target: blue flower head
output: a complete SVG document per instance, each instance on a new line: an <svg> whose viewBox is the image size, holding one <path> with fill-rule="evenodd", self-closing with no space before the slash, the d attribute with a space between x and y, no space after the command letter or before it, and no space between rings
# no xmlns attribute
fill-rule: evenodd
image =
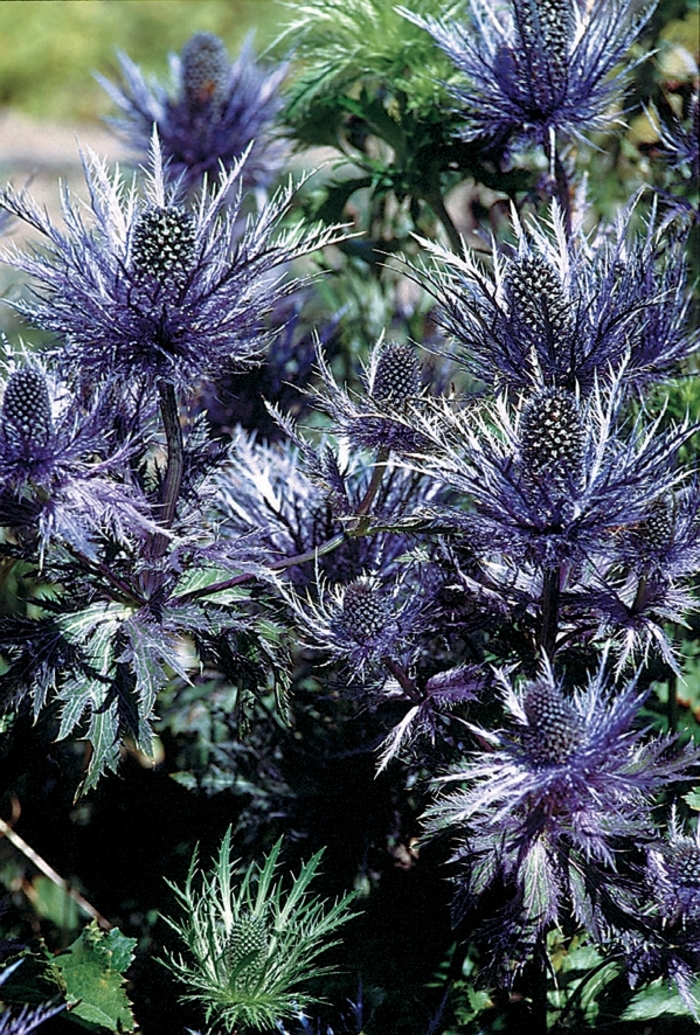
<svg viewBox="0 0 700 1035"><path fill-rule="evenodd" d="M109 449L109 419L100 399L89 409L83 409L63 387L50 384L45 373L37 366L18 366L7 376L0 411L0 523L22 530L23 540L35 533L43 550L49 538L57 536L90 556L94 554L96 535L108 533L125 542L137 535L153 530L146 501L140 492L112 476L129 457L129 445Z"/></svg>
<svg viewBox="0 0 700 1035"><path fill-rule="evenodd" d="M84 163L92 210L92 225L87 225L78 206L66 192L62 203L66 230L58 229L27 193L7 188L0 197L0 205L33 227L45 238L45 250L27 254L8 243L2 258L35 278L35 298L18 302L17 309L35 325L60 337L65 345L56 346L60 362L88 387L116 376L122 383L149 387L164 382L183 389L200 383L232 363L239 369L258 361L272 334L263 319L285 297L292 293L299 282L283 276L284 269L294 258L314 250L334 238L334 231L281 228L295 192L291 185L277 193L259 215L250 219L241 232L238 217L241 201L229 204L231 190L239 188L240 163L227 174L216 193L203 192L195 208L185 207L178 189L165 184L159 144L154 136L150 172L128 190L118 170L111 176L103 162L93 156Z"/></svg>
<svg viewBox="0 0 700 1035"><path fill-rule="evenodd" d="M467 367L471 374L499 390L522 390L529 385L577 389L586 394L622 370L627 386L644 386L663 377L698 346L689 326L686 260L687 222L658 223L654 207L639 233L634 233L635 203L630 204L612 226L602 226L592 235L578 223L568 238L555 205L550 225L533 220L524 225L513 215L517 245L509 254L494 244L491 265L474 253L462 257L424 240L423 244L433 256L433 265L408 269L437 303L437 321L451 343L453 359Z"/></svg>
<svg viewBox="0 0 700 1035"><path fill-rule="evenodd" d="M643 923L636 929L632 926L621 934L621 942L632 986L662 977L674 983L695 1020L700 1022L700 989L697 984L700 971L700 828L696 825L693 833L686 833L674 807L671 815L666 837L649 847L643 885L643 899L637 909Z"/></svg>
<svg viewBox="0 0 700 1035"><path fill-rule="evenodd" d="M169 179L182 181L187 189L201 186L204 174L211 183L224 179L245 152L249 154L242 176L245 190L267 190L280 170L285 152L283 142L275 132L275 123L282 105L279 90L287 69L284 63L269 69L255 59L251 36L247 38L238 58L231 64L223 41L212 33L194 33L178 56L170 55L170 83L166 86L146 78L140 68L123 53L118 54L123 84L116 85L98 75L100 82L124 114L112 121L141 161L146 158L154 125L160 138Z"/></svg>
<svg viewBox="0 0 700 1035"><path fill-rule="evenodd" d="M569 902L579 922L596 927L595 888L614 880L619 864L631 844L650 842L654 835L651 813L654 795L671 782L689 778L697 761L697 750L673 748L673 738L645 739L633 724L644 697L632 682L614 690L608 687L603 664L585 688L568 694L546 664L539 675L516 689L504 674L500 674L505 706L512 720L505 730L493 732L474 726L479 742L489 749L473 753L440 782L462 784L462 788L438 798L425 815L429 832L448 830L462 838L456 857L465 865L464 901L471 905L498 880L513 886L522 910L522 923L541 929L558 921L561 909Z"/></svg>
<svg viewBox="0 0 700 1035"><path fill-rule="evenodd" d="M462 110L465 122L461 134L465 139L486 138L503 148L517 142L533 142L547 145L554 133L579 137L584 130L604 127L610 120L610 110L619 96L626 75L616 70L649 15L634 16L639 5L632 0L594 0L586 5L578 0L503 0L497 4L484 0L467 0L468 20L444 22L403 11L405 17L425 27L467 80L464 86L450 87Z"/></svg>

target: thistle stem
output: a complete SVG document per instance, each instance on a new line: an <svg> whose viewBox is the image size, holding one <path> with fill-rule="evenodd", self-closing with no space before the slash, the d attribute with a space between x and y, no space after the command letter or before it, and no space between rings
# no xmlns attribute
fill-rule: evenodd
<svg viewBox="0 0 700 1035"><path fill-rule="evenodd" d="M179 416L179 408L174 386L169 382L163 382L159 385L160 403L160 410L167 442L167 467L161 494L161 523L168 528L172 525L180 492L184 467L184 455L182 431Z"/></svg>
<svg viewBox="0 0 700 1035"><path fill-rule="evenodd" d="M542 612L542 623L540 633L540 646L543 652L547 657L552 658L555 650L558 625L558 616L560 593L560 567L546 569L544 573L541 604Z"/></svg>
<svg viewBox="0 0 700 1035"><path fill-rule="evenodd" d="M572 230L572 222L570 188L569 179L564 166L554 144L552 145L552 156L553 176L556 189L556 195L562 212L567 240L571 240Z"/></svg>
<svg viewBox="0 0 700 1035"><path fill-rule="evenodd" d="M423 699L423 697L414 683L408 676L406 672L393 660L385 656L382 660L387 669L395 678L408 698L416 703L420 703Z"/></svg>
<svg viewBox="0 0 700 1035"><path fill-rule="evenodd" d="M381 448L378 453L377 458L372 474L371 479L366 491L355 512L357 518L364 519L367 515L379 489L382 481L388 457L388 452ZM361 520L358 525L365 524Z"/></svg>
<svg viewBox="0 0 700 1035"><path fill-rule="evenodd" d="M457 255L464 256L464 243L444 203L442 195L438 190L429 194L424 195L424 199L431 208L442 224L448 237L452 249Z"/></svg>

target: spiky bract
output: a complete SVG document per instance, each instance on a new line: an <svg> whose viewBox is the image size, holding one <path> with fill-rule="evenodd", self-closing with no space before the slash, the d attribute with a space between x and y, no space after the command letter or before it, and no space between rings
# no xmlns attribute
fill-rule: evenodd
<svg viewBox="0 0 700 1035"><path fill-rule="evenodd" d="M543 221L522 225L514 214L517 249L511 254L494 245L491 268L476 253L459 256L428 241L422 242L434 258L432 264L408 270L437 302L437 320L451 342L450 354L476 377L499 390L513 389L521 391L535 384L590 393L595 384L607 382L624 368L624 378L629 387L642 387L662 378L698 346L686 323L690 298L686 290L685 249L689 230L687 222L659 222L654 208L639 232L634 231L636 212L633 203L612 226L603 226L593 236L577 224L568 239L555 205L550 227Z"/></svg>
<svg viewBox="0 0 700 1035"><path fill-rule="evenodd" d="M497 881L511 885L520 914L513 924L541 930L557 920L561 907L570 901L578 921L596 930L605 884L614 887L622 848L632 839L638 843L650 842L655 834L651 814L654 794L670 783L689 778L698 761L698 752L673 746L673 737L645 741L633 723L644 698L632 682L623 687L611 687L602 665L587 687L568 694L546 665L538 677L515 689L506 676L501 674L505 705L511 717L509 728L498 733L475 727L478 740L489 749L472 753L439 783L462 783L462 789L441 795L425 814L429 832L449 831L461 840L456 856L464 865L463 905L468 909Z"/></svg>

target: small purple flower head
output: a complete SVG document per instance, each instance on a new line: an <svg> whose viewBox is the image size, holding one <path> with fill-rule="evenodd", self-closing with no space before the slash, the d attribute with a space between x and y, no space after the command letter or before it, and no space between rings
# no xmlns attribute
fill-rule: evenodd
<svg viewBox="0 0 700 1035"><path fill-rule="evenodd" d="M409 415L422 396L420 365L412 345L398 342L384 342L381 338L372 349L367 367L363 373L363 389L361 393L352 393L338 385L331 369L319 348L317 352L317 362L322 381L322 388L317 397L317 402L331 417L336 433L345 436L357 447L385 453L414 451L420 439L412 425Z"/></svg>
<svg viewBox="0 0 700 1035"><path fill-rule="evenodd" d="M697 987L697 978L700 971L700 827L696 825L693 833L685 833L674 807L671 815L666 838L649 847L643 889L644 898L639 907L642 923L637 931L633 927L622 934L621 941L632 986L662 977L674 983L695 1020L700 1022L700 1000Z"/></svg>
<svg viewBox="0 0 700 1035"><path fill-rule="evenodd" d="M182 389L202 382L232 362L240 368L257 361L272 335L263 318L299 284L291 278L285 280L281 273L290 260L319 248L336 236L334 231L281 230L295 191L291 185L274 196L269 205L240 232L237 219L241 200L231 206L225 198L239 183L239 165L227 175L216 194L203 193L196 208L184 207L177 189L165 186L158 142L154 137L150 174L127 191L118 171L110 177L104 164L94 157L84 163L94 219L88 226L70 196L64 196L65 232L57 228L25 192L18 194L8 187L0 197L0 204L37 230L47 241L45 251L28 254L8 244L2 258L34 278L36 298L17 302L17 309L37 326L61 337L68 347L56 347L61 360L87 389L115 376L126 384L150 387L166 381Z"/></svg>
<svg viewBox="0 0 700 1035"><path fill-rule="evenodd" d="M585 402L564 388L530 390L514 405L504 398L478 412L471 408L456 412L448 403L423 417L413 414L417 433L431 445L414 458L415 468L463 494L469 509L444 511L443 528L451 523L480 554L498 563L506 559L541 570L566 562L575 565L615 549L618 529L644 520L659 494L670 490L689 473L677 464L678 449L694 432L687 423L661 430L659 418L647 424L641 417L633 427L624 426L620 382L608 391L595 390Z"/></svg>
<svg viewBox="0 0 700 1035"><path fill-rule="evenodd" d="M318 601L287 591L283 594L305 634L307 646L318 649L331 660L340 661L346 666L353 681L387 677L386 663L396 663L406 667L412 656L412 631L421 606L420 591L413 579L404 573L403 579L385 580L374 575L362 574L345 584L330 587L321 583Z"/></svg>
<svg viewBox="0 0 700 1035"><path fill-rule="evenodd" d="M690 778L698 752L676 747L672 738L663 737L645 741L632 725L644 698L632 683L614 690L607 687L603 665L585 688L568 695L547 665L536 678L515 689L505 675L499 676L511 722L507 730L495 732L473 727L480 742L490 748L471 755L440 783L461 783L463 788L439 798L425 815L429 832L450 830L463 840L456 856L467 865L466 901L478 899L494 880L505 880L520 893L524 922L543 928L556 921L563 901L571 901L577 919L589 925L595 912L590 896L596 883L615 874L619 860L631 844L652 839L651 809L654 795L671 782ZM579 877L584 868L589 875L586 885Z"/></svg>
<svg viewBox="0 0 700 1035"><path fill-rule="evenodd" d="M450 87L463 112L465 124L461 134L465 139L486 138L503 145L524 142L548 144L553 133L579 137L585 129L601 129L611 121L610 110L621 91L626 75L616 70L649 15L633 16L638 5L631 0L595 0L587 5L577 0L506 0L495 7L486 0L468 0L468 21L444 23L403 10L405 17L426 28L468 82L463 86Z"/></svg>
<svg viewBox="0 0 700 1035"><path fill-rule="evenodd" d="M425 240L423 244L434 257L434 266L408 270L437 301L437 321L453 345L450 356L467 367L471 374L497 389L521 391L531 384L580 390L586 396L596 384L606 383L622 369L626 385L640 387L663 377L698 346L689 326L685 243L689 229L686 225L657 223L655 209L638 235L629 230L635 213L632 204L612 227L603 227L592 237L578 224L568 240L555 205L551 228L533 222L523 227L514 215L517 246L514 252L504 255L494 240L492 270L476 254L460 257Z"/></svg>
<svg viewBox="0 0 700 1035"><path fill-rule="evenodd" d="M646 660L652 651L658 652L671 669L678 672L678 662L668 632L673 626L684 622L685 616L697 607L692 588L700 563L700 496L696 485L678 490L666 489L651 499L638 519L620 527L610 540L594 571L562 599L562 615L572 628L596 625L596 637L608 640L617 658L617 667L620 672L632 660Z"/></svg>
<svg viewBox="0 0 700 1035"><path fill-rule="evenodd" d="M109 424L103 407L99 401L89 410L81 410L75 399L59 386L51 388L46 375L39 367L27 365L15 368L7 377L0 409L0 518L4 524L37 532L42 548L50 537L58 535L91 556L94 551L94 536L101 532L109 532L123 541L150 528L145 500L134 490L108 477L107 473L126 459L129 448L123 447L110 453L107 449Z"/></svg>
<svg viewBox="0 0 700 1035"><path fill-rule="evenodd" d="M111 121L125 138L140 161L146 160L154 125L160 138L168 179L181 181L187 189L199 187L205 174L210 183L216 183L226 176L247 151L248 155L242 174L244 190L264 191L269 187L280 170L285 153L283 142L275 133L275 124L282 106L280 87L287 69L284 63L269 69L255 59L251 36L247 38L238 58L231 64L223 41L211 33L202 32L192 35L179 56L170 55L170 85L147 80L140 68L123 53L118 54L123 84L116 85L98 75L99 81L125 115Z"/></svg>

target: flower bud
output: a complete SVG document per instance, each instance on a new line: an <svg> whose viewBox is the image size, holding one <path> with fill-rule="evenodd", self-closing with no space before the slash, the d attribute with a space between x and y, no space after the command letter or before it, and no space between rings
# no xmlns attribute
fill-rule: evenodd
<svg viewBox="0 0 700 1035"><path fill-rule="evenodd" d="M553 389L540 392L526 403L521 416L519 432L521 459L527 477L538 479L549 478L554 486L578 486L582 478L585 454L586 440L585 430L578 402L574 394L562 389Z"/></svg>
<svg viewBox="0 0 700 1035"><path fill-rule="evenodd" d="M224 957L229 970L233 971L245 960L241 976L248 982L257 982L263 973L267 951L269 947L267 925L263 917L251 913L241 916L233 923L224 953Z"/></svg>
<svg viewBox="0 0 700 1035"><path fill-rule="evenodd" d="M344 591L339 622L345 635L361 645L370 644L384 633L391 618L387 600L382 594L374 581L366 578L360 578L348 584Z"/></svg>
<svg viewBox="0 0 700 1035"><path fill-rule="evenodd" d="M420 385L420 368L413 348L406 344L394 342L384 345L374 366L369 391L372 398L376 401L382 400L403 401L418 393Z"/></svg>
<svg viewBox="0 0 700 1035"><path fill-rule="evenodd" d="M517 324L523 325L531 332L546 335L553 338L567 337L571 330L571 304L564 289L560 275L553 265L541 256L529 255L518 258L509 264L505 279L505 291L509 306L511 319Z"/></svg>

